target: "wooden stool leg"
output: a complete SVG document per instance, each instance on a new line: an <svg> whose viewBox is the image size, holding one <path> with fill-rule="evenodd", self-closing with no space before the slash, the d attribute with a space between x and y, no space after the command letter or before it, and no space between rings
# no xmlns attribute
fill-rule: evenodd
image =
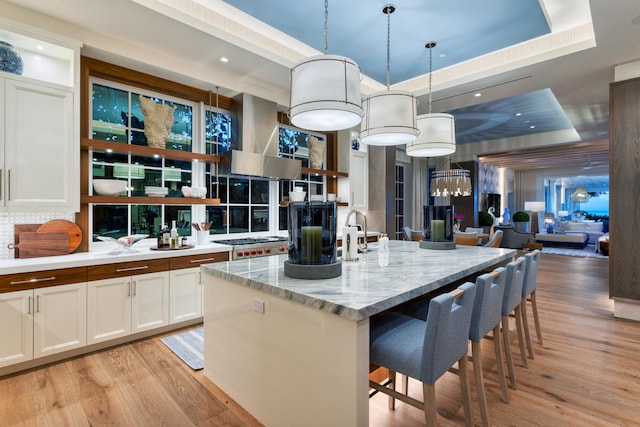
<svg viewBox="0 0 640 427"><path fill-rule="evenodd" d="M488 427L489 423L488 411L486 397L483 378L483 372L481 358L481 342L472 341L472 356L477 393L480 409L482 424L483 426Z"/></svg>
<svg viewBox="0 0 640 427"><path fill-rule="evenodd" d="M460 375L461 389L466 425L468 427L473 427L473 423L471 407L471 402L468 377L468 372L467 353L462 358L458 360L459 369Z"/></svg>
<svg viewBox="0 0 640 427"><path fill-rule="evenodd" d="M538 342L541 346L543 344L543 340L542 338L540 324L538 314L536 297L536 293L535 288L530 295L532 304L532 309Z"/></svg>
<svg viewBox="0 0 640 427"><path fill-rule="evenodd" d="M515 376L515 372L512 359L510 340L509 333L509 316L502 316L502 330L504 339L504 343L506 360L510 378L511 388L515 390L517 389L517 385Z"/></svg>
<svg viewBox="0 0 640 427"><path fill-rule="evenodd" d="M502 398L503 402L507 403L509 402L508 389L506 382L506 378L504 370L504 366L502 356L502 351L500 343L501 340L500 335L500 325L496 325L496 326L493 330L493 337L495 353L496 363L499 379L501 386L502 394Z"/></svg>
<svg viewBox="0 0 640 427"><path fill-rule="evenodd" d="M530 359L534 360L534 355L533 351L528 323L527 304L527 297L521 299L521 307L522 321L527 348L528 354Z"/></svg>
<svg viewBox="0 0 640 427"><path fill-rule="evenodd" d="M527 356L525 352L524 339L521 322L522 318L521 306L519 304L515 309L515 319L517 336L519 345L521 358L523 367L528 368Z"/></svg>
<svg viewBox="0 0 640 427"><path fill-rule="evenodd" d="M388 387L393 390L396 390L396 378L397 376L395 371L389 370L389 383ZM388 406L390 410L394 410L395 408L395 398L390 395L389 394L388 401Z"/></svg>
<svg viewBox="0 0 640 427"><path fill-rule="evenodd" d="M435 387L433 384L429 384L423 383L423 390L424 408L426 425L429 427L436 427L437 423L437 411L435 397Z"/></svg>

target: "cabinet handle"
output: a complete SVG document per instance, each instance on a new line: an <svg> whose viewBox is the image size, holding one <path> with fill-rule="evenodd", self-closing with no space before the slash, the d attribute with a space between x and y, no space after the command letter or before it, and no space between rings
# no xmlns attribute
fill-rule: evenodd
<svg viewBox="0 0 640 427"><path fill-rule="evenodd" d="M37 296L36 297L36 311L34 312L39 313L40 311L40 295L39 295Z"/></svg>
<svg viewBox="0 0 640 427"><path fill-rule="evenodd" d="M7 191L7 200L10 201L11 199L11 170L8 170L8 179L7 186L8 184Z"/></svg>
<svg viewBox="0 0 640 427"><path fill-rule="evenodd" d="M191 260L190 263L200 263L204 262L215 261L215 258L208 258L204 259L196 260Z"/></svg>
<svg viewBox="0 0 640 427"><path fill-rule="evenodd" d="M135 281L133 281L133 296L136 296L137 286L137 282Z"/></svg>
<svg viewBox="0 0 640 427"><path fill-rule="evenodd" d="M129 282L128 285L128 290L127 297L130 297L131 295L131 282Z"/></svg>
<svg viewBox="0 0 640 427"><path fill-rule="evenodd" d="M27 314L31 315L31 310L32 298L30 295L28 298L28 312Z"/></svg>
<svg viewBox="0 0 640 427"><path fill-rule="evenodd" d="M148 266L140 266L138 267L121 268L117 268L116 271L117 272L124 272L128 271L139 270L147 269L150 267Z"/></svg>
<svg viewBox="0 0 640 427"><path fill-rule="evenodd" d="M4 170L0 169L0 200L4 199L3 198L3 192L2 181L3 171Z"/></svg>
<svg viewBox="0 0 640 427"><path fill-rule="evenodd" d="M40 278L34 278L26 280L16 281L12 281L11 280L10 285L16 285L30 283L34 283L46 281L51 281L56 280L56 276L50 276L52 277Z"/></svg>

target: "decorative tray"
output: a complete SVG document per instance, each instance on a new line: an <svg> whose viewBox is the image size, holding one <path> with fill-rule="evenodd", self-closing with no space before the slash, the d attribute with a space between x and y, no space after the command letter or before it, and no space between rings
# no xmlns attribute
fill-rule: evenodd
<svg viewBox="0 0 640 427"><path fill-rule="evenodd" d="M169 251L172 250L179 250L190 249L195 247L195 245L191 244L189 244L187 245L175 247L165 247L159 248L156 246L150 247L150 250Z"/></svg>

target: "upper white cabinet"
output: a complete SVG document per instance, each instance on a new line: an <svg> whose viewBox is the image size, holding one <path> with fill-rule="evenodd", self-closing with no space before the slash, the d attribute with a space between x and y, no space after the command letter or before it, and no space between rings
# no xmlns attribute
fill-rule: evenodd
<svg viewBox="0 0 640 427"><path fill-rule="evenodd" d="M38 28L29 28L0 19L0 40L10 44L21 57L23 65L21 74L0 70L0 211L53 211L76 212L80 207L80 188L79 95L79 54L81 44L77 41L42 33Z"/></svg>
<svg viewBox="0 0 640 427"><path fill-rule="evenodd" d="M366 152L352 150L350 156L349 183L350 187L349 204L352 209L359 209L365 211L368 209L369 168L368 167L368 153Z"/></svg>
<svg viewBox="0 0 640 427"><path fill-rule="evenodd" d="M75 212L79 207L79 142L74 139L74 98L71 90L7 78L1 79L4 90L4 114L2 118L4 131L2 173L2 205L9 210L21 210L26 208L30 210L59 209Z"/></svg>

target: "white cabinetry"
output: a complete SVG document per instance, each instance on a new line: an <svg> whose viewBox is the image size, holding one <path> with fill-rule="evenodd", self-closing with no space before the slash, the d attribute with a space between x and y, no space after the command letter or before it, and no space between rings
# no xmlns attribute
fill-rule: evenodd
<svg viewBox="0 0 640 427"><path fill-rule="evenodd" d="M200 317L202 316L202 275L199 267L183 269L170 271L170 323L175 323Z"/></svg>
<svg viewBox="0 0 640 427"><path fill-rule="evenodd" d="M0 118L3 124L2 146L1 178L2 206L12 210L29 210L62 209L68 211L76 211L79 207L79 141L74 140L74 94L72 90L59 86L31 82L26 79L6 79L0 79L3 88L2 99L4 113Z"/></svg>
<svg viewBox="0 0 640 427"><path fill-rule="evenodd" d="M55 286L0 294L0 344L0 367L2 367L80 347L86 345L86 283Z"/></svg>
<svg viewBox="0 0 640 427"><path fill-rule="evenodd" d="M88 296L87 343L92 344L167 325L169 317L169 272L160 272L92 281L88 282Z"/></svg>
<svg viewBox="0 0 640 427"><path fill-rule="evenodd" d="M350 154L349 181L350 186L349 201L350 208L355 209L359 209L364 211L368 211L368 197L369 179L368 156L367 152L352 150Z"/></svg>

